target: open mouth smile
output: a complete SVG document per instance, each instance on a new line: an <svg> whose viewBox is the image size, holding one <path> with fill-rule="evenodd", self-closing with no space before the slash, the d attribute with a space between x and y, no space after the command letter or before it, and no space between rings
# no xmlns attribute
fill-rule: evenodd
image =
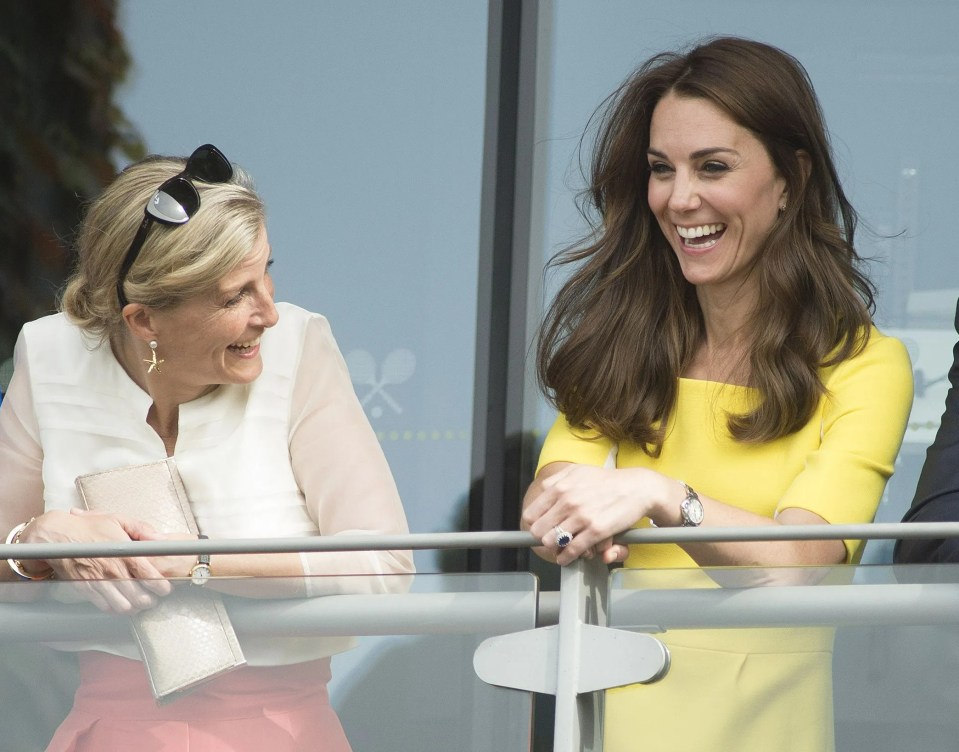
<svg viewBox="0 0 959 752"><path fill-rule="evenodd" d="M242 355L250 352L260 344L260 337L256 337L255 339L248 341L238 343L228 346L228 350L229 350Z"/></svg>
<svg viewBox="0 0 959 752"><path fill-rule="evenodd" d="M676 225L676 230L678 234L683 241L683 245L693 250L705 250L712 247L720 240L726 229L726 223L715 223L689 227Z"/></svg>

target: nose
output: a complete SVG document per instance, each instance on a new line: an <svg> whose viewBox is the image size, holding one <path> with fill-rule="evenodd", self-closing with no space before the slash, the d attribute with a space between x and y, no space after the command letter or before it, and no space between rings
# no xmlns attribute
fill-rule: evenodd
<svg viewBox="0 0 959 752"><path fill-rule="evenodd" d="M272 295L267 300L263 311L261 315L263 325L267 328L275 326L278 321L279 316Z"/></svg>
<svg viewBox="0 0 959 752"><path fill-rule="evenodd" d="M670 209L677 212L686 212L698 209L701 203L695 179L681 170L677 172L672 182L668 203Z"/></svg>
<svg viewBox="0 0 959 752"><path fill-rule="evenodd" d="M270 279L259 292L260 301L254 318L258 319L258 323L267 328L274 326L278 321L279 316L274 301L274 287Z"/></svg>

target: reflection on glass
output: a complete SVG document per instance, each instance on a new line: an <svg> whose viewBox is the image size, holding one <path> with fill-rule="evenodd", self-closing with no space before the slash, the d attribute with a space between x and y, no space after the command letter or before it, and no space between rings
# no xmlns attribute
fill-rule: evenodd
<svg viewBox="0 0 959 752"><path fill-rule="evenodd" d="M246 656L278 655L290 647L327 645L336 650L357 645L334 658L331 698L353 750L484 750L523 749L530 736L531 708L529 694L487 686L472 673L472 655L478 644L492 633L531 628L535 622L535 579L526 573L495 575L408 575L386 592L370 586L375 578L336 578L339 595L291 599L289 578L253 578L233 581L235 593L223 598ZM77 583L38 582L1 585L0 592L0 727L5 729L0 748L28 752L43 750L71 706L81 670L98 677L96 698L116 704L124 702L123 677L142 677L143 670L126 616L101 612L71 591ZM310 716L320 730L330 663L329 659L291 665L253 666L254 671L281 695L291 687L315 687ZM218 701L216 695L201 688L173 701L200 709ZM241 685L250 666L223 675L231 685ZM242 730L242 723L222 731L222 741ZM313 591L329 589L318 577ZM275 739L261 749L277 748Z"/></svg>

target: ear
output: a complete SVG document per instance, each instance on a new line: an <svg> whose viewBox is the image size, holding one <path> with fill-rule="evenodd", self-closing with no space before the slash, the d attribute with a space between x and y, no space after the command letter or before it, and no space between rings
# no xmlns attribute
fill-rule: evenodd
<svg viewBox="0 0 959 752"><path fill-rule="evenodd" d="M157 333L152 309L139 303L128 303L123 309L121 314L128 329L135 338L145 342L157 339Z"/></svg>

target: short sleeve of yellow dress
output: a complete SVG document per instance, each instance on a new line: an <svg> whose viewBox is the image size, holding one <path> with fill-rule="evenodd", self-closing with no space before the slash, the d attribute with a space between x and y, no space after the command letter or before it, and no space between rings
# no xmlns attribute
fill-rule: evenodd
<svg viewBox="0 0 959 752"><path fill-rule="evenodd" d="M912 402L912 368L903 344L873 329L866 347L856 357L821 372L826 389L811 419L800 431L764 445L734 442L726 427L727 414L743 410L754 396L749 388L680 378L676 409L670 419L660 457L651 458L634 445L618 446L617 467L645 466L689 483L693 488L718 500L770 517L788 507L808 509L833 524L872 522L901 443ZM660 636L669 646L673 662L668 674L659 684L612 689L606 695L605 748L608 752L640 749L652 751L705 750L820 752L833 750L831 658L832 629L744 629L740 630L673 630ZM633 546L625 566L631 569L623 581L627 587L718 587L678 545ZM561 415L547 436L538 466L560 461L603 465L612 446L607 439L572 429ZM849 564L861 557L861 541L845 541Z"/></svg>

